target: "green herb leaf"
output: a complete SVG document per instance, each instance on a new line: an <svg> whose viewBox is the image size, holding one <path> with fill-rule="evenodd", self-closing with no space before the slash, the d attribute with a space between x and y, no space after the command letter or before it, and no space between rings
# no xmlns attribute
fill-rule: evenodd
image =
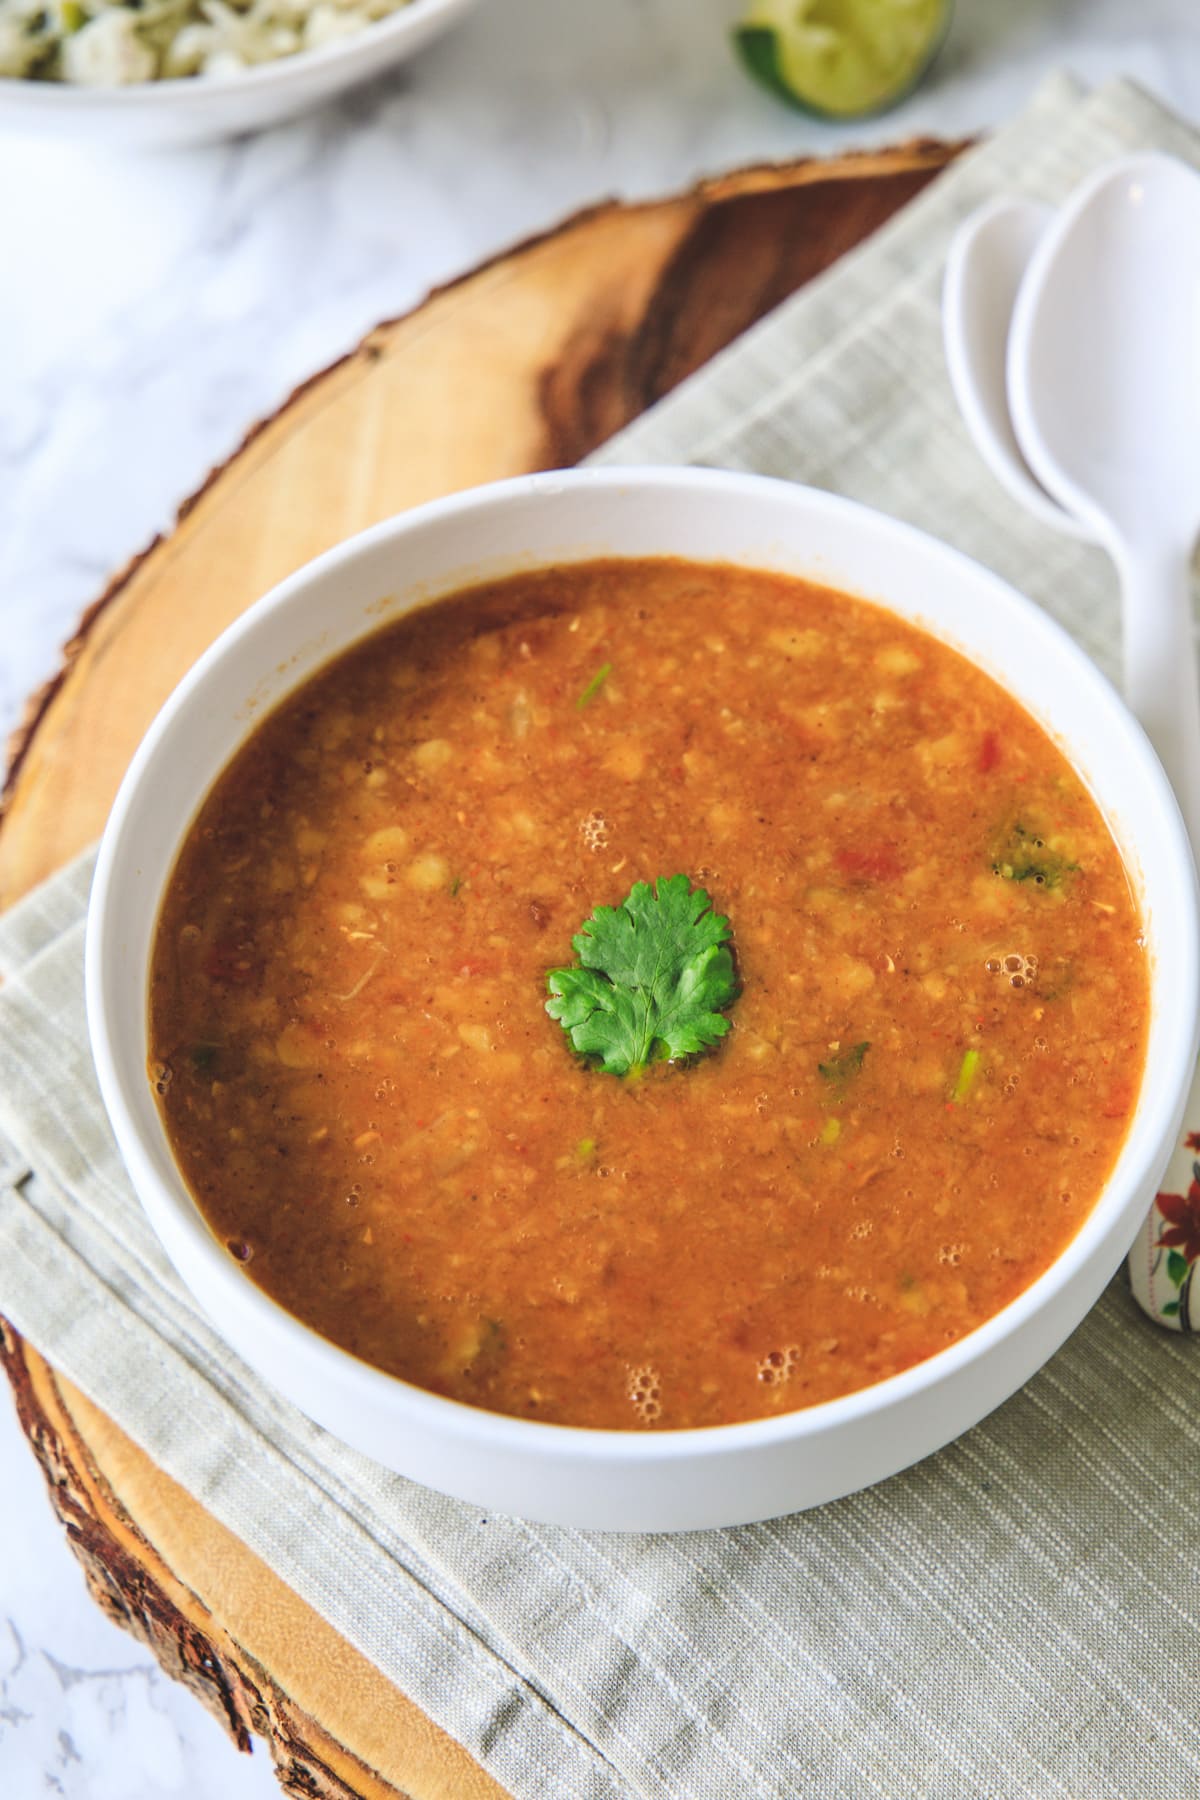
<svg viewBox="0 0 1200 1800"><path fill-rule="evenodd" d="M861 1069L866 1052L871 1047L869 1041L863 1041L837 1056L832 1058L828 1062L818 1063L818 1071L826 1081L842 1084L847 1081Z"/></svg>
<svg viewBox="0 0 1200 1800"><path fill-rule="evenodd" d="M596 672L581 693L576 702L577 709L582 710L597 695L612 672L612 662L605 662Z"/></svg>
<svg viewBox="0 0 1200 1800"><path fill-rule="evenodd" d="M693 1056L712 1048L730 1029L720 1009L730 1006L739 990L727 941L732 934L728 919L712 912L706 890L692 889L685 873L648 883L637 882L619 907L599 907L572 941L579 963L549 971L547 1013L562 1024L577 1052L595 1060L602 1071L621 1075L636 1074L651 1062Z"/></svg>
<svg viewBox="0 0 1200 1800"><path fill-rule="evenodd" d="M1061 886L1066 876L1077 871L1079 865L1070 861L1060 852L1050 848L1039 833L1018 821L994 855L992 865L994 871L1004 879L1023 883L1028 882L1040 888L1053 890Z"/></svg>

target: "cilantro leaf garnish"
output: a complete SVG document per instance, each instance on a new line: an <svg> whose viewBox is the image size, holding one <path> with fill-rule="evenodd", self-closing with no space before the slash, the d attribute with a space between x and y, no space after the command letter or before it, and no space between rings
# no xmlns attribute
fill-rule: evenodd
<svg viewBox="0 0 1200 1800"><path fill-rule="evenodd" d="M709 895L681 873L654 883L637 882L618 907L598 907L572 941L579 963L549 971L547 1012L562 1025L577 1053L595 1059L601 1071L621 1075L637 1074L651 1062L693 1056L712 1048L731 1028L722 1013L740 992L727 942L732 935L728 919L711 911Z"/></svg>

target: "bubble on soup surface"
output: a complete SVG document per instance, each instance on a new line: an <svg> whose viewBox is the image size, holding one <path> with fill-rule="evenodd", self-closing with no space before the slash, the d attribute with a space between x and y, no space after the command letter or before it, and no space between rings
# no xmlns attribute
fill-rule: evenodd
<svg viewBox="0 0 1200 1800"><path fill-rule="evenodd" d="M251 1245L242 1239L233 1238L226 1240L226 1248L235 1259L241 1263L246 1263L250 1261L253 1255L253 1250Z"/></svg>
<svg viewBox="0 0 1200 1800"><path fill-rule="evenodd" d="M658 1372L653 1366L647 1365L629 1371L628 1397L639 1419L645 1423L652 1423L661 1416L661 1381Z"/></svg>
<svg viewBox="0 0 1200 1800"><path fill-rule="evenodd" d="M1033 983L1038 971L1038 959L1035 954L1013 951L987 958L985 965L987 972L996 975L1000 975L1016 990Z"/></svg>
<svg viewBox="0 0 1200 1800"><path fill-rule="evenodd" d="M799 1369L802 1355L798 1346L789 1345L769 1352L757 1364L757 1380L766 1385L775 1385L789 1382Z"/></svg>
<svg viewBox="0 0 1200 1800"><path fill-rule="evenodd" d="M579 828L585 847L592 851L597 851L606 847L609 841L607 821L601 813L593 811L584 817Z"/></svg>

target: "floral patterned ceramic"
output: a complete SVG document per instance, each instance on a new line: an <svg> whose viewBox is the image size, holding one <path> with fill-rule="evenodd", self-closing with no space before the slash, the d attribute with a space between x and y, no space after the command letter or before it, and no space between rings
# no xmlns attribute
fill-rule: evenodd
<svg viewBox="0 0 1200 1800"><path fill-rule="evenodd" d="M1180 1139L1162 1180L1162 1187L1130 1253L1127 1264L1133 1296L1154 1321L1170 1329L1187 1332L1200 1328L1200 1292L1194 1293L1193 1277L1200 1260L1200 1131L1188 1130ZM1195 1116L1194 1106L1189 1109L1189 1119Z"/></svg>

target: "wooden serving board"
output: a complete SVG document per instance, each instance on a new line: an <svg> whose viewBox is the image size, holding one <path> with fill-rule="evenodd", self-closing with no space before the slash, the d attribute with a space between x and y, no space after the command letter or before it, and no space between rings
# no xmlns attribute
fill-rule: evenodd
<svg viewBox="0 0 1200 1800"><path fill-rule="evenodd" d="M923 141L879 153L745 170L660 203L598 206L438 292L408 316L377 328L352 354L301 388L182 509L174 529L119 574L84 617L55 678L31 701L10 752L0 829L0 906L6 906L99 835L117 785L140 736L175 683L226 624L281 577L343 537L410 505L487 479L575 463L891 215L948 163L956 147ZM285 1791L330 1800L505 1800L502 1791L471 1757L307 1607L256 1556L165 1475L94 1406L0 1320L0 1351L24 1429L97 1604L136 1635L221 1718L239 1749L267 1737Z"/></svg>

